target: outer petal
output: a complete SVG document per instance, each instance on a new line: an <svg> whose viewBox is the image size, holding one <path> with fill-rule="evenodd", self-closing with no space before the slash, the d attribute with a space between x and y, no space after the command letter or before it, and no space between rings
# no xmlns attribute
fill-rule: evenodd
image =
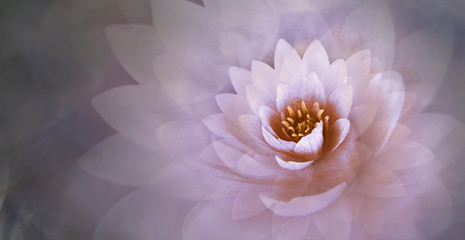
<svg viewBox="0 0 465 240"><path fill-rule="evenodd" d="M418 31L409 36L400 42L396 48L395 68L401 72L405 79L409 79L407 89L418 94L416 103L422 106L426 105L432 98L435 94L446 74L449 68L453 50L453 30L451 26L445 25L434 25Z"/></svg>
<svg viewBox="0 0 465 240"><path fill-rule="evenodd" d="M117 183L133 186L140 186L149 183L157 171L171 160L167 155L160 151L156 151L149 149L130 140L121 135L117 134L106 139L95 146L81 157L78 161L79 166L88 172L98 177Z"/></svg>
<svg viewBox="0 0 465 240"><path fill-rule="evenodd" d="M178 237L181 229L175 226L180 226L191 205L190 203L173 201L172 199L167 199L145 188L142 188L130 194L121 200L111 208L103 218L97 227L94 234L93 239L140 239L140 240L157 238L158 239L172 239Z"/></svg>
<svg viewBox="0 0 465 240"><path fill-rule="evenodd" d="M242 96L246 96L246 86L252 84L252 80L250 71L247 70L242 68L234 67L230 67L229 70L229 74L231 81L232 84L238 95Z"/></svg>
<svg viewBox="0 0 465 240"><path fill-rule="evenodd" d="M314 40L308 47L303 57L303 64L307 72L307 73L314 72L319 76L321 77L326 71L329 67L329 61L328 56L324 48L321 43L317 40Z"/></svg>
<svg viewBox="0 0 465 240"><path fill-rule="evenodd" d="M92 104L102 118L121 134L136 142L149 148L153 147L156 141L154 133L159 125L165 122L185 117L182 110L172 102L171 98L167 96L163 89L155 85L144 86L126 86L117 88L104 92L93 99Z"/></svg>
<svg viewBox="0 0 465 240"><path fill-rule="evenodd" d="M346 186L346 182L339 185L323 193L316 195L311 196L299 197L293 199L288 202L284 202L262 195L260 197L263 203L272 211L276 214L282 216L305 216L313 213L322 209L326 207L342 194Z"/></svg>
<svg viewBox="0 0 465 240"><path fill-rule="evenodd" d="M155 56L163 51L163 47L153 27L145 25L113 25L106 28L106 34L113 51L121 64L131 75L134 79L140 83L155 82L155 76L151 62Z"/></svg>

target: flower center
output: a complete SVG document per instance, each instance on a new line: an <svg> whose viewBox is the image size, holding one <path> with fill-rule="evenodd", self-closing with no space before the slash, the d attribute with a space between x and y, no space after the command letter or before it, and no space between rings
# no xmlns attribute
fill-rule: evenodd
<svg viewBox="0 0 465 240"><path fill-rule="evenodd" d="M324 109L320 109L318 102L314 102L314 103L310 109L307 108L305 101L295 99L292 104L287 106L286 110L281 113L283 128L282 129L285 135L289 136L292 141L298 142L302 138L307 135L311 133L314 128L321 122Z"/></svg>

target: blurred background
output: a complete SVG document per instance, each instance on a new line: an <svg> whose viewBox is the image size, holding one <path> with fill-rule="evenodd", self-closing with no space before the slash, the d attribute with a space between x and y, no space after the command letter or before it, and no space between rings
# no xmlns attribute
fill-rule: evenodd
<svg viewBox="0 0 465 240"><path fill-rule="evenodd" d="M93 231L101 218L110 207L122 197L131 192L133 188L112 183L91 176L77 166L76 161L89 148L115 132L98 115L91 106L91 99L103 91L122 85L135 84L113 55L104 35L104 29L107 25L122 23L134 23L151 24L150 2L146 0L0 0L0 223L0 239L91 239ZM396 26L406 29L439 22L454 23L456 36L455 41L454 64L429 110L447 113L465 123L465 0L419 1L391 1ZM450 236L465 236L462 228L458 222L456 226L452 226ZM406 31L398 33L398 39L405 37ZM463 162L458 169L465 169ZM447 234L440 238L448 239Z"/></svg>

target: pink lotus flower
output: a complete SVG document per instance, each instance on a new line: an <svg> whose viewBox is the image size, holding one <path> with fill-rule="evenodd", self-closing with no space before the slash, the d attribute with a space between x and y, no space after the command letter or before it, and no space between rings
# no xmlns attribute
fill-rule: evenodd
<svg viewBox="0 0 465 240"><path fill-rule="evenodd" d="M448 26L431 26L418 30L395 44L395 33L388 5L382 2L359 4L258 1L205 1L205 7L182 1L152 1L155 27L142 25L118 25L109 27L107 33L111 45L120 62L139 84L110 90L95 98L94 106L101 115L118 133L102 142L82 157L81 167L104 179L141 188L120 201L103 219L96 232L96 238L169 239L175 236L190 239L428 239L447 229L450 222L452 203L448 191L437 175L456 157L463 139L464 127L447 115L421 112L431 100L449 66L452 52L452 29Z"/></svg>

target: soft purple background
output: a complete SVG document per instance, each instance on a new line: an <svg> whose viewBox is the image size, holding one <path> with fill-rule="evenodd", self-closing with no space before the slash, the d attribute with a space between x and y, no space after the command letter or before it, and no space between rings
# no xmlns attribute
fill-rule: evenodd
<svg viewBox="0 0 465 240"><path fill-rule="evenodd" d="M134 189L98 179L81 170L75 163L79 156L92 146L114 132L98 115L89 104L92 98L103 91L119 86L135 83L113 56L103 33L104 27L116 23L151 23L149 2L141 0L1 0L0 5L0 163L2 167L9 166L10 171L7 195L0 212L0 239L90 239L97 223L110 206ZM450 22L456 25L456 32L454 60L457 66L464 66L449 74L449 79L442 86L431 110L450 114L465 123L465 7L464 1L428 1L392 1L395 25L406 32L398 32L398 38L404 37L408 30L427 23ZM465 234L459 223L440 239L462 239ZM457 164L457 169L465 170L463 161ZM465 205L459 211L459 215L464 216Z"/></svg>

